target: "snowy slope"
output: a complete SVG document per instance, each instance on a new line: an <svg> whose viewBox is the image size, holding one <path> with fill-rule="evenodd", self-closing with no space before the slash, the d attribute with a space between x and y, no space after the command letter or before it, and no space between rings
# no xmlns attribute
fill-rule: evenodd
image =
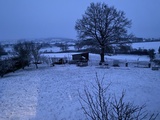
<svg viewBox="0 0 160 120"><path fill-rule="evenodd" d="M138 48L145 49L155 49L155 53L156 51L157 53L160 46L160 42L143 42L141 43L133 43L132 46L133 48L140 49Z"/></svg>
<svg viewBox="0 0 160 120"><path fill-rule="evenodd" d="M78 67L75 65L57 65L53 67L50 67L46 65L41 65L37 71L33 66L28 67L27 66L25 70L21 70L5 75L5 77L0 79L0 120L85 120L85 115L84 115L78 100L78 89L82 94L84 85L90 87L92 82L93 84L97 72L100 79L105 75L105 84L112 83L108 93L115 93L118 97L122 91L122 90L126 90L126 101L133 101L137 105L147 104L147 109L151 112L160 112L159 107L160 109L160 86L160 71L153 71L148 68L124 67L117 67L119 68L110 67L109 69L101 67L95 65L90 63L88 67ZM98 60L100 58L96 55L92 55L90 62L94 62L94 60Z"/></svg>

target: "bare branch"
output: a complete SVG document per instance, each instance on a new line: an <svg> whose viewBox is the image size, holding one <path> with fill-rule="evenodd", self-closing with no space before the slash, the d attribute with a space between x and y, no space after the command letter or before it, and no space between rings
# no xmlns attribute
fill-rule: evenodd
<svg viewBox="0 0 160 120"><path fill-rule="evenodd" d="M147 120L145 119L152 120L156 120L158 114L151 114L151 117L145 109L146 105L145 104L141 106L136 106L129 102L125 102L124 98L125 96L125 91L123 91L120 97L121 98L116 98L116 96L114 95L111 100L110 94L106 94L108 93L108 88L110 85L110 84L106 87L102 86L104 85L104 78L103 76L102 80L99 80L97 73L95 81L96 85L93 86L93 88L92 92L86 87L85 86L83 98L79 91L78 91L80 99L79 100L83 110L87 118L89 118L93 120Z"/></svg>

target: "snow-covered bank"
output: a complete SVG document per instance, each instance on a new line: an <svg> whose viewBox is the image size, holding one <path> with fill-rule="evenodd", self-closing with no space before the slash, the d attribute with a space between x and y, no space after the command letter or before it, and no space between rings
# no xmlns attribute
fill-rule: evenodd
<svg viewBox="0 0 160 120"><path fill-rule="evenodd" d="M16 72L5 75L5 77L0 79L0 116L1 120L63 120L80 120L85 119L85 115L84 115L78 100L78 90L83 91L84 84L90 87L91 83L94 83L95 73L97 73L100 79L105 75L105 83L107 84L111 82L111 86L108 93L116 93L118 97L122 91L122 90L126 90L126 101L134 101L135 104L141 105L145 103L147 104L147 109L151 112L160 112L159 107L160 109L160 93L159 95L160 87L159 88L160 82L159 80L160 76L160 71L153 71L148 68L120 67L116 68L112 67L108 69L96 66L78 67L74 65L58 65L53 67L49 67L45 65L41 65L39 69L35 70L32 66L23 70L16 71Z"/></svg>
<svg viewBox="0 0 160 120"><path fill-rule="evenodd" d="M132 46L133 48L140 49L138 48L145 49L154 49L156 53L157 53L160 46L160 41L156 42L147 42L137 43L133 43Z"/></svg>

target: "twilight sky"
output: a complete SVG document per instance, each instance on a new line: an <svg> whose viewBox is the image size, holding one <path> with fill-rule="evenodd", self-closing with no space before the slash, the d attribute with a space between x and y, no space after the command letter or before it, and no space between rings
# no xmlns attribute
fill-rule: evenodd
<svg viewBox="0 0 160 120"><path fill-rule="evenodd" d="M80 18L92 1L93 2L104 2L111 6L115 6L119 10L125 11L127 18L132 20L132 27L130 30L134 35L138 37L155 38L160 38L160 9L159 11L160 0L0 0L0 40L16 39L31 38L41 38L54 37L69 38L76 39L77 34L74 28L76 20Z"/></svg>

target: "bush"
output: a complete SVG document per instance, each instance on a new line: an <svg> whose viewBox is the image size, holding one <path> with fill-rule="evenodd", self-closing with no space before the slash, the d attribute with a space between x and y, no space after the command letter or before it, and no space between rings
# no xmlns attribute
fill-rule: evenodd
<svg viewBox="0 0 160 120"><path fill-rule="evenodd" d="M148 53L151 61L155 58L155 50L153 49L149 49Z"/></svg>
<svg viewBox="0 0 160 120"><path fill-rule="evenodd" d="M4 48L0 43L0 57L3 55L7 55L7 54L4 49Z"/></svg>
<svg viewBox="0 0 160 120"><path fill-rule="evenodd" d="M0 60L0 76L2 77L6 74L12 72L13 72L21 68L22 68L21 62L20 62L18 57L12 57L14 58L3 59L5 60Z"/></svg>
<svg viewBox="0 0 160 120"><path fill-rule="evenodd" d="M8 66L6 61L4 60L2 61L1 59L0 64L0 76L3 77L4 75L4 73L5 75L8 69Z"/></svg>
<svg viewBox="0 0 160 120"><path fill-rule="evenodd" d="M84 92L84 96L81 95L79 91L79 94L80 100L79 100L83 110L86 115L87 119L96 120L142 120L146 119L150 120L154 120L157 118L158 114L152 114L150 117L145 109L146 106L145 105L139 106L135 106L133 103L124 101L125 93L123 90L121 97L120 95L120 98L116 98L116 96L111 97L110 95L107 95L107 91L110 85L109 85L106 87L104 87L103 78L101 81L99 80L97 74L96 76L96 86L93 85L93 89L94 88L92 92L86 87L85 86Z"/></svg>
<svg viewBox="0 0 160 120"><path fill-rule="evenodd" d="M14 51L17 56L19 62L21 67L24 69L25 66L28 66L31 60L31 50L32 42L19 42L13 46Z"/></svg>

